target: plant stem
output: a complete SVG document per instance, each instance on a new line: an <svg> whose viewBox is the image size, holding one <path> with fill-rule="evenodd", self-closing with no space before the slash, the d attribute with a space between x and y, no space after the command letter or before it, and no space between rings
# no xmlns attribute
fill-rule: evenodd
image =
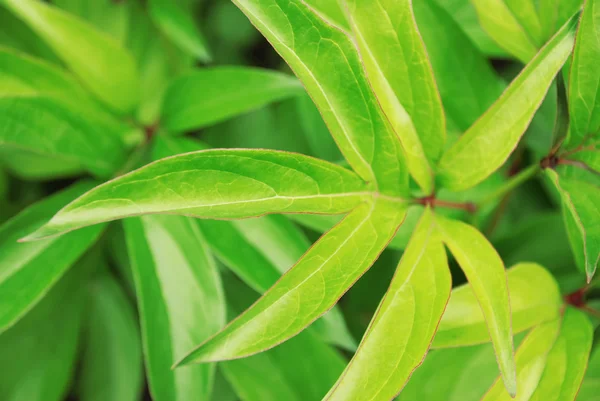
<svg viewBox="0 0 600 401"><path fill-rule="evenodd" d="M539 164L535 164L523 170L517 174L512 177L499 188L479 202L478 207L481 208L493 202L497 199L505 196L512 191L517 187L523 183L536 175L541 169Z"/></svg>

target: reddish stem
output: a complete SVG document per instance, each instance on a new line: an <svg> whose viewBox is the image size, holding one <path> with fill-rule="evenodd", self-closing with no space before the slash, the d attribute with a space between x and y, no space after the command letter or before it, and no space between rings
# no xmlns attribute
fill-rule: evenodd
<svg viewBox="0 0 600 401"><path fill-rule="evenodd" d="M416 200L421 204L433 208L439 207L444 208L463 210L469 213L474 213L478 210L475 204L471 202L459 202L443 201L435 198L435 195L431 195Z"/></svg>

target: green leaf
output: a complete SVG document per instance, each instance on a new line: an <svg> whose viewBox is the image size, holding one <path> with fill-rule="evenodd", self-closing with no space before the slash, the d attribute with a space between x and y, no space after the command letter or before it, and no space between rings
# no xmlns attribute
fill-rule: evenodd
<svg viewBox="0 0 600 401"><path fill-rule="evenodd" d="M211 61L211 55L208 49L204 36L196 24L192 9L187 9L172 1L168 0L149 0L149 13L155 23L164 33L168 37L178 46L192 56L205 63Z"/></svg>
<svg viewBox="0 0 600 401"><path fill-rule="evenodd" d="M337 0L305 0L305 3L317 14L328 23L335 26L340 29L350 33L351 29L345 14L339 1Z"/></svg>
<svg viewBox="0 0 600 401"><path fill-rule="evenodd" d="M560 334L548 356L545 368L538 386L529 401L552 401L575 400L585 373L592 343L593 333L593 327L584 313L569 306L565 311Z"/></svg>
<svg viewBox="0 0 600 401"><path fill-rule="evenodd" d="M3 401L61 401L66 398L72 377L76 370L77 354L82 323L84 302L83 281L87 274L91 260L87 256L74 268L21 320L13 327L0 335L0 365L4 367L0 376L0 392ZM49 267L47 261L45 267ZM33 282L29 279L28 284Z"/></svg>
<svg viewBox="0 0 600 401"><path fill-rule="evenodd" d="M0 227L0 275L0 333L12 326L40 301L65 273L97 239L102 230L101 226L88 228L78 233L32 243L17 243L19 238L44 224L53 214L68 202L93 186L88 181L77 184L26 209Z"/></svg>
<svg viewBox="0 0 600 401"><path fill-rule="evenodd" d="M600 76L598 72L597 64L593 61L600 57L600 5L597 0L587 0L582 14L571 66L569 84L569 104L570 126L568 142L568 146L573 147L579 145L587 139L591 139L600 133Z"/></svg>
<svg viewBox="0 0 600 401"><path fill-rule="evenodd" d="M131 10L131 2L124 1L104 0L98 0L91 2L84 0L53 0L52 3L70 13L78 16L92 24L98 29L112 36L120 42L124 41L129 26Z"/></svg>
<svg viewBox="0 0 600 401"><path fill-rule="evenodd" d="M219 333L187 355L179 364L183 364L239 358L251 355L273 347L297 334L332 307L347 290L371 265L387 245L402 222L405 214L404 209L397 204L381 199L371 204L361 204L340 223L319 240L268 292L249 309Z"/></svg>
<svg viewBox="0 0 600 401"><path fill-rule="evenodd" d="M423 360L428 350L449 297L452 285L445 251L442 243L436 234L432 212L428 208L424 213L404 253L396 274L365 335L357 352L337 383L325 400L338 400L391 399L400 392L412 373Z"/></svg>
<svg viewBox="0 0 600 401"><path fill-rule="evenodd" d="M577 401L597 401L600 393L600 349L596 346L591 355L587 371L577 397Z"/></svg>
<svg viewBox="0 0 600 401"><path fill-rule="evenodd" d="M525 68L498 100L488 110L443 156L439 164L441 184L455 191L470 188L483 180L501 167L515 148L545 96L555 76L566 60L572 50L577 19L573 17Z"/></svg>
<svg viewBox="0 0 600 401"><path fill-rule="evenodd" d="M104 401L108 400L135 401L139 400L142 388L142 354L138 327L136 319L136 311L117 281L107 273L102 273L91 282L86 314L86 326L82 364L79 369L79 383L77 392L82 401Z"/></svg>
<svg viewBox="0 0 600 401"><path fill-rule="evenodd" d="M541 378L548 355L554 344L560 331L561 323L561 319L558 318L552 321L542 324L534 328L525 339L519 347L516 354L517 376L517 382L518 390L517 397L513 397L517 401L527 401L535 391ZM482 399L481 401L509 401L513 399L505 390L499 379L490 389Z"/></svg>
<svg viewBox="0 0 600 401"><path fill-rule="evenodd" d="M329 163L297 154L272 151L250 150L221 150L217 149L190 153L161 160L97 187L62 209L49 223L32 235L29 239L48 237L85 226L126 217L145 214L177 214L205 218L246 218L271 213L317 212L334 214L347 212L366 199L369 194L364 183L351 171Z"/></svg>
<svg viewBox="0 0 600 401"><path fill-rule="evenodd" d="M444 116L441 100L433 76L433 72L413 16L410 1L379 0L375 4L368 0L345 0L350 21L368 77L382 108L403 146L408 167L412 175L426 193L433 191L433 174L429 164L438 160L444 147L446 137Z"/></svg>
<svg viewBox="0 0 600 401"><path fill-rule="evenodd" d="M543 36L545 39L549 38L570 18L582 7L583 0L540 0L538 3L538 10L542 26Z"/></svg>
<svg viewBox="0 0 600 401"><path fill-rule="evenodd" d="M302 0L293 0L283 3L276 0L234 0L235 4L242 10L288 63L302 82L320 110L338 146L354 170L367 182L377 182L380 191L388 195L407 194L408 182L400 143L379 108L376 98L371 89L352 38L325 21ZM297 41L296 37L302 37L302 41Z"/></svg>
<svg viewBox="0 0 600 401"><path fill-rule="evenodd" d="M489 62L479 51L450 15L448 9L444 9L433 0L413 1L414 13L430 59L443 103L448 116L462 131L466 131L500 96L505 88L505 84L494 71Z"/></svg>
<svg viewBox="0 0 600 401"><path fill-rule="evenodd" d="M165 129L172 132L182 132L205 127L264 106L270 103L298 95L304 92L301 84L296 78L279 72L262 69L243 67L215 67L195 70L178 78L171 84L166 92L161 120L161 126Z"/></svg>
<svg viewBox="0 0 600 401"><path fill-rule="evenodd" d="M496 353L499 366L505 385L510 394L514 395L516 391L516 375L514 357L511 318L511 312L506 275L502 261L492 246L484 236L474 228L464 223L436 216L436 224L443 240L465 273L472 289L474 295L480 306ZM463 325L465 321L461 316L460 320ZM440 327L445 323L443 318ZM453 309L448 309L450 313Z"/></svg>
<svg viewBox="0 0 600 401"><path fill-rule="evenodd" d="M142 331L142 339L150 390L155 401L176 401L192 399L207 399L211 393L215 366L208 364L172 370L172 364L194 345L204 340L217 331L225 322L224 298L219 275L200 231L194 221L186 217L174 216L145 216L137 219L127 219L124 223L129 256L133 270Z"/></svg>
<svg viewBox="0 0 600 401"><path fill-rule="evenodd" d="M507 277L510 294L510 302L512 317L512 329L515 334L558 317L562 303L562 299L557 283L551 274L539 265L531 263L522 263L516 265L507 271ZM490 341L490 335L486 326L486 322L473 286L467 284L454 289L432 346L436 348L474 345ZM490 261L498 259L494 256Z"/></svg>
<svg viewBox="0 0 600 401"><path fill-rule="evenodd" d="M118 169L124 160L126 151L121 137L111 132L106 132L78 112L72 110L48 97L16 97L12 98L0 98L0 114L4 120L0 130L0 149L9 150L22 150L42 156L47 160L55 159L56 163L63 162L73 165L80 165L93 174L102 177L110 176Z"/></svg>
<svg viewBox="0 0 600 401"><path fill-rule="evenodd" d="M130 54L124 49L111 37L96 30L85 22L59 9L42 2L30 0L4 0L4 4L30 26L57 54L65 63L99 99L116 111L124 114L132 111L138 100L139 84L135 64Z"/></svg>
<svg viewBox="0 0 600 401"><path fill-rule="evenodd" d="M587 275L588 282L590 282L595 273L600 261L600 226L597 224L600 218L600 206L597 201L600 197L600 188L589 183L560 176L553 170L547 168L547 173L560 192L563 202L563 213L567 222L567 229L576 259Z"/></svg>

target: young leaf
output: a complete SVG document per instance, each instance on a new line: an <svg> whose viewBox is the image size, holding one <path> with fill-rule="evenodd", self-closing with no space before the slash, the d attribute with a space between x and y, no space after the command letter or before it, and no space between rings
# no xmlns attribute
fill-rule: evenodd
<svg viewBox="0 0 600 401"><path fill-rule="evenodd" d="M506 388L511 395L516 394L516 376L513 346L511 315L506 275L502 261L492 246L484 236L474 228L464 223L436 216L436 224L443 240L465 273L475 296L481 307L497 357L499 366Z"/></svg>
<svg viewBox="0 0 600 401"><path fill-rule="evenodd" d="M408 168L415 179L426 193L433 191L433 175L430 164L438 159L444 147L445 141L445 123L441 100L434 80L431 66L413 16L410 1L381 0L375 4L367 0L345 0L351 25L356 38L368 77L383 110L403 145Z"/></svg>
<svg viewBox="0 0 600 401"><path fill-rule="evenodd" d="M65 63L99 99L116 111L123 114L132 111L138 100L139 84L135 65L131 55L112 38L97 30L83 21L59 9L42 2L31 0L5 0L4 4L30 26L57 54Z"/></svg>
<svg viewBox="0 0 600 401"><path fill-rule="evenodd" d="M93 186L88 181L75 185L26 209L0 227L0 272L0 333L14 324L39 302L65 273L97 239L103 227L90 227L78 233L32 243L16 243L19 238L44 224L53 214L68 202Z"/></svg>
<svg viewBox="0 0 600 401"><path fill-rule="evenodd" d="M399 205L379 198L372 204L361 204L339 224L326 234L260 299L249 309L219 333L187 355L179 364L184 364L240 358L266 350L296 335L332 307L347 290L372 264L387 245L402 222L405 214L404 209Z"/></svg>
<svg viewBox="0 0 600 401"><path fill-rule="evenodd" d="M405 172L401 144L389 126L379 107L364 72L362 64L352 39L344 32L329 24L302 0L293 0L283 3L273 0L234 0L235 4L243 11L288 63L303 83L323 115L325 121L344 156L352 167L366 182L377 182L380 191L389 195L404 194L408 192L408 178ZM302 37L303 41L296 41L297 37Z"/></svg>
<svg viewBox="0 0 600 401"><path fill-rule="evenodd" d="M165 95L161 120L161 126L170 132L182 132L202 128L250 111L276 101L302 94L304 91L301 84L296 78L279 72L245 67L216 67L196 70L176 79L169 87Z"/></svg>
<svg viewBox="0 0 600 401"><path fill-rule="evenodd" d="M211 392L215 366L207 364L171 370L173 362L182 357L189 348L213 334L225 323L224 298L218 273L198 228L193 220L178 216L146 216L124 221L129 256L133 270L142 330L142 338L148 379L151 393L155 401L176 401L192 399L207 399Z"/></svg>
<svg viewBox="0 0 600 401"><path fill-rule="evenodd" d="M92 280L87 306L83 358L79 373L79 385L77 391L82 401L103 401L108 400L135 401L139 400L142 388L142 356L138 325L136 321L136 313L131 303L117 281L107 273L103 273Z"/></svg>
<svg viewBox="0 0 600 401"><path fill-rule="evenodd" d="M396 274L365 335L356 354L332 390L325 399L332 401L336 400L391 399L398 394L412 373L422 361L426 354L450 295L451 287L451 277L443 245L436 234L432 212L428 208L424 213L404 253Z"/></svg>
<svg viewBox="0 0 600 401"><path fill-rule="evenodd" d="M195 22L192 10L184 8L171 0L149 0L149 9L150 15L158 27L177 45L182 49L199 60L206 63L211 61L211 56L204 37Z"/></svg>
<svg viewBox="0 0 600 401"><path fill-rule="evenodd" d="M537 387L543 372L547 357L555 342L560 331L561 323L561 319L559 318L535 327L522 343L516 353L517 378L518 392L514 400L519 401L528 401ZM499 379L490 389L482 399L481 401L509 401L513 399L506 391Z"/></svg>
<svg viewBox="0 0 600 401"><path fill-rule="evenodd" d="M593 60L600 58L600 3L596 0L587 0L582 14L571 66L569 84L569 108L570 124L568 146L573 147L579 145L587 139L600 134L600 76L598 66Z"/></svg>
<svg viewBox="0 0 600 401"><path fill-rule="evenodd" d="M560 333L554 345L547 358L546 365L540 381L529 401L552 401L575 400L578 391L584 376L591 348L593 336L593 327L584 313L576 309L568 307L565 312Z"/></svg>
<svg viewBox="0 0 600 401"><path fill-rule="evenodd" d="M445 187L457 191L467 189L481 182L500 167L504 163L515 148L545 96L555 76L563 65L572 50L577 19L573 17L525 68L498 100L490 108L443 156L439 164L441 182Z"/></svg>
<svg viewBox="0 0 600 401"><path fill-rule="evenodd" d="M179 214L204 218L240 218L257 216L269 213L286 213L305 212L337 214L347 212L363 201L368 195L365 184L354 173L341 167L302 155L283 152L239 149L229 150L216 149L185 154L161 160L99 186L65 207L49 223L29 238L43 238L85 226L135 215L150 214Z"/></svg>
<svg viewBox="0 0 600 401"><path fill-rule="evenodd" d="M530 263L520 263L507 271L508 286L510 291L510 301L512 317L512 328L514 333L518 333L544 322L555 319L559 316L562 300L558 286L552 275L546 270L538 265ZM471 285L464 285L453 290L448 306L440 324L432 346L435 348L467 346L490 341L490 335L486 326L486 321L474 290Z"/></svg>

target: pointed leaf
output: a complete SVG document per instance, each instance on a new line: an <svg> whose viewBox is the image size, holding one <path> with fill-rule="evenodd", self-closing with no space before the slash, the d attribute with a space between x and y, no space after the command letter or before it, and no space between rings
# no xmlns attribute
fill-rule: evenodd
<svg viewBox="0 0 600 401"><path fill-rule="evenodd" d="M146 216L135 219L129 219L124 222L129 255L134 275L142 332L142 337L149 387L155 401L176 401L194 399L207 399L211 392L215 366L210 364L199 365L175 370L171 369L172 364L194 345L215 333L225 322L224 298L219 275L202 236L194 221L186 217L174 216Z"/></svg>
<svg viewBox="0 0 600 401"><path fill-rule="evenodd" d="M390 399L399 393L414 370L420 365L428 350L449 297L451 288L451 277L443 245L436 234L432 212L426 209L397 268L397 272L362 341L356 354L332 390L325 399L330 400L343 400Z"/></svg>
<svg viewBox="0 0 600 401"><path fill-rule="evenodd" d="M496 354L500 370L506 387L510 394L514 395L516 391L516 376L513 345L511 315L506 275L502 261L492 246L482 234L471 226L464 223L437 216L436 220L442 239L462 268L481 307Z"/></svg>
<svg viewBox="0 0 600 401"><path fill-rule="evenodd" d="M361 204L339 224L326 234L260 299L249 309L214 337L191 352L178 364L234 359L252 355L270 348L296 335L332 307L349 288L372 264L387 245L402 222L405 215L404 208L397 204L380 199L373 204Z"/></svg>
<svg viewBox="0 0 600 401"><path fill-rule="evenodd" d="M90 191L63 209L45 226L30 238L43 238L85 226L135 215L152 214L178 214L207 218L245 218L270 213L316 212L333 214L347 212L364 200L367 195L366 186L354 173L338 166L302 155L283 152L239 149L231 150L221 150L217 149L190 153L161 160L101 185Z"/></svg>
<svg viewBox="0 0 600 401"><path fill-rule="evenodd" d="M573 17L525 68L498 100L488 110L443 156L439 164L441 184L455 191L467 189L479 183L501 167L515 148L545 96L555 76L565 62L573 47L577 18Z"/></svg>
<svg viewBox="0 0 600 401"><path fill-rule="evenodd" d="M507 276L510 298L513 332L518 333L540 324L558 318L562 304L562 298L557 283L551 274L541 266L531 263L520 263L507 271ZM490 341L490 335L477 297L471 285L467 284L454 289L447 308L441 322L433 344L435 348L467 346Z"/></svg>
<svg viewBox="0 0 600 401"><path fill-rule="evenodd" d="M539 14L544 38L550 38L576 11L582 7L583 0L539 0L538 5Z"/></svg>
<svg viewBox="0 0 600 401"><path fill-rule="evenodd" d="M87 228L78 233L32 243L16 243L19 238L44 224L54 213L72 199L93 186L90 182L77 184L26 209L0 227L0 305L0 333L13 325L34 306L39 302L65 273L97 239L104 227L99 226Z"/></svg>
<svg viewBox="0 0 600 401"><path fill-rule="evenodd" d="M101 32L80 19L46 3L32 0L5 0L4 4L31 27L57 54L96 96L106 104L119 113L126 113L132 111L138 100L139 84L135 65L131 55L112 38Z"/></svg>
<svg viewBox="0 0 600 401"><path fill-rule="evenodd" d="M116 280L107 273L103 273L91 282L86 314L87 321L85 333L83 357L79 373L78 395L82 401L103 401L108 400L135 401L139 400L142 388L142 356L138 325L136 321L136 312L127 296Z"/></svg>
<svg viewBox="0 0 600 401"><path fill-rule="evenodd" d="M445 121L440 97L434 80L431 66L413 16L410 1L379 0L374 3L368 0L345 0L351 25L358 44L368 77L383 110L403 145L408 167L412 175L426 193L430 193L433 188L433 175L430 164L438 159L444 147L445 141Z"/></svg>
<svg viewBox="0 0 600 401"><path fill-rule="evenodd" d="M217 67L196 70L176 79L169 87L165 96L161 126L172 132L182 132L205 127L253 110L276 101L302 94L304 90L298 80L291 76L279 72L247 67Z"/></svg>
<svg viewBox="0 0 600 401"><path fill-rule="evenodd" d="M243 11L288 63L302 82L320 110L335 140L351 166L364 180L370 182L377 181L380 191L389 195L405 194L409 188L400 143L379 108L365 75L362 64L352 39L344 32L329 24L302 0L294 0L282 3L276 0L234 0L235 4Z"/></svg>

